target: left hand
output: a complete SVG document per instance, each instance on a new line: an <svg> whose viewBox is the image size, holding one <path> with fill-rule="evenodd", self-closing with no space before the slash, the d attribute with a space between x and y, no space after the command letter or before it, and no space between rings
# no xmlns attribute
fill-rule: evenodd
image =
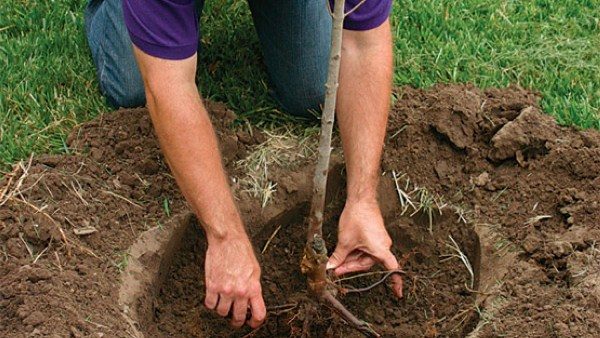
<svg viewBox="0 0 600 338"><path fill-rule="evenodd" d="M385 228L383 218L376 200L353 202L347 201L339 221L338 238L338 244L327 264L327 269L333 269L336 276L352 272L369 270L375 263L379 262L388 270L395 270L399 269L398 261L391 251L392 241ZM400 298L402 297L402 277L398 274L391 274L392 287L395 294Z"/></svg>

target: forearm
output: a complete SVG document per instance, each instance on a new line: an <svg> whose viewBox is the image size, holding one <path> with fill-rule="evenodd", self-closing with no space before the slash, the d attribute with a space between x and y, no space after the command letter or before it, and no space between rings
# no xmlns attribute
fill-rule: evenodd
<svg viewBox="0 0 600 338"><path fill-rule="evenodd" d="M217 141L208 115L194 86L193 94L188 91L176 100L149 100L148 105L163 152L182 192L198 216L203 222L207 232L211 236L221 238L228 236L233 232L243 231L241 221L232 197L226 175L222 167Z"/></svg>
<svg viewBox="0 0 600 338"><path fill-rule="evenodd" d="M373 30L361 32L353 31L344 31L337 112L347 169L348 189L348 201L375 200L384 140L388 115L392 76L392 40L388 20L383 25Z"/></svg>
<svg viewBox="0 0 600 338"><path fill-rule="evenodd" d="M224 239L230 236L244 235L244 229L230 190L227 177L223 169L217 141L208 113L202 103L193 79L196 68L173 72L165 71L166 63L161 72L155 73L141 66L145 79L147 103L155 130L159 140L163 153L182 192L191 206L202 222L209 239Z"/></svg>

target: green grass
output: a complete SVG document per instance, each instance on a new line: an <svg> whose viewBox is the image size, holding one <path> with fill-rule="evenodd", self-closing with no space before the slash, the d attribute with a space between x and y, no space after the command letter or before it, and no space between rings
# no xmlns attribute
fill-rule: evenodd
<svg viewBox="0 0 600 338"><path fill-rule="evenodd" d="M395 82L424 88L438 82L471 82L481 87L503 87L512 83L541 92L543 96L542 104L545 111L555 116L561 124L600 128L600 0L568 1L546 0L518 1L478 0L444 1L405 1L398 1L394 12L393 21L395 29L397 61L396 65Z"/></svg>
<svg viewBox="0 0 600 338"><path fill-rule="evenodd" d="M560 123L600 129L600 18L600 0L561 1L439 0L396 0L392 17L394 28L396 60L395 83L424 87L441 82L470 82L482 87L501 87L514 84L542 92L544 110L555 116ZM83 30L83 0L56 0L52 1L14 0L0 7L0 168L34 153L67 151L64 141L69 130L77 123L87 120L108 109L99 93ZM267 80L260 58L260 53L246 1L209 0L202 19L204 48L198 74L201 91L205 97L227 102L237 113L259 125L288 119L269 97Z"/></svg>

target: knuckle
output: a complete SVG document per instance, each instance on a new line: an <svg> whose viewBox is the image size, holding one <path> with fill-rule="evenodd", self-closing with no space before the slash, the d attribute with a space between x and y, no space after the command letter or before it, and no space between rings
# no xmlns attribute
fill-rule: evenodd
<svg viewBox="0 0 600 338"><path fill-rule="evenodd" d="M237 298L241 298L246 296L247 292L246 288L241 287L237 287L239 288L236 288L232 291L233 295Z"/></svg>
<svg viewBox="0 0 600 338"><path fill-rule="evenodd" d="M221 293L224 295L228 296L232 295L234 289L232 285L230 284L224 284L221 288Z"/></svg>

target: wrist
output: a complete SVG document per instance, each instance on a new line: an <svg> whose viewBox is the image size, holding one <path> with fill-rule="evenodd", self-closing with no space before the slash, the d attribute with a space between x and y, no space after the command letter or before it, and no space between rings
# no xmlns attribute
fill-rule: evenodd
<svg viewBox="0 0 600 338"><path fill-rule="evenodd" d="M378 204L377 199L377 194L376 189L372 188L354 189L348 187L348 193L346 201L346 205L363 205Z"/></svg>
<svg viewBox="0 0 600 338"><path fill-rule="evenodd" d="M377 220L382 219L381 212L376 197L370 197L368 198L363 198L356 200L347 199L344 207L343 214L345 220L354 220L347 224L353 224L353 226L361 228L370 228L381 223ZM340 223L340 227L345 224Z"/></svg>
<svg viewBox="0 0 600 338"><path fill-rule="evenodd" d="M231 225L216 227L204 225L204 227L206 234L207 240L209 244L216 244L228 242L241 240L248 241L248 237L242 224L236 224L235 225Z"/></svg>
<svg viewBox="0 0 600 338"><path fill-rule="evenodd" d="M204 228L208 242L213 243L224 242L239 239L247 239L245 228L236 208L235 207L230 210L214 210L209 213L198 213L198 217L201 221L202 227Z"/></svg>
<svg viewBox="0 0 600 338"><path fill-rule="evenodd" d="M210 198L205 198L191 199L189 204L192 208L205 232L208 241L212 243L227 241L233 239L247 237L244 225L234 201L228 190L220 189L215 192Z"/></svg>
<svg viewBox="0 0 600 338"><path fill-rule="evenodd" d="M354 164L348 168L347 199L348 202L358 204L366 204L377 203L377 189L379 181L379 176L376 169L361 168L357 171Z"/></svg>

